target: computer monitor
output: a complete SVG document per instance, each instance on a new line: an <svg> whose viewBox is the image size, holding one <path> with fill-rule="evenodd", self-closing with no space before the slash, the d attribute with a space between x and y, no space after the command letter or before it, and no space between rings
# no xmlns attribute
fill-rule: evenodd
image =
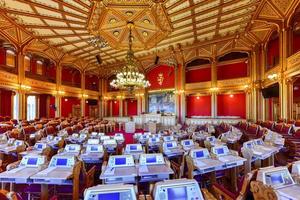
<svg viewBox="0 0 300 200"><path fill-rule="evenodd" d="M156 156L155 155L153 156L147 156L146 159L146 163L148 164L152 164L157 162Z"/></svg>
<svg viewBox="0 0 300 200"><path fill-rule="evenodd" d="M56 166L67 166L68 160L67 158L57 158L56 162Z"/></svg>
<svg viewBox="0 0 300 200"><path fill-rule="evenodd" d="M44 145L39 143L40 144L36 144L36 149L41 150L43 149Z"/></svg>
<svg viewBox="0 0 300 200"><path fill-rule="evenodd" d="M202 151L199 151L195 152L195 157L198 158L203 158L204 156L204 152Z"/></svg>
<svg viewBox="0 0 300 200"><path fill-rule="evenodd" d="M130 145L130 151L136 151L137 150L137 146L135 145Z"/></svg>
<svg viewBox="0 0 300 200"><path fill-rule="evenodd" d="M198 184L196 180L192 179L177 179L173 180L168 180L156 183L154 187L153 199L161 199L162 196L166 200L195 200L193 199L203 200L203 198L202 193Z"/></svg>
<svg viewBox="0 0 300 200"><path fill-rule="evenodd" d="M218 146L212 147L211 151L217 156L221 156L228 155L229 151L228 147L226 146L221 145L223 146Z"/></svg>
<svg viewBox="0 0 300 200"><path fill-rule="evenodd" d="M85 190L84 195L84 200L120 200L124 199L129 200L136 200L136 194L133 185L115 184L114 183L113 187L110 185L100 185L92 187L91 187Z"/></svg>
<svg viewBox="0 0 300 200"><path fill-rule="evenodd" d="M172 148L173 147L173 143L168 143L166 144L167 148Z"/></svg>
<svg viewBox="0 0 300 200"><path fill-rule="evenodd" d="M116 166L121 165L125 165L126 163L126 158L115 158L115 164Z"/></svg>
<svg viewBox="0 0 300 200"><path fill-rule="evenodd" d="M28 158L27 163L27 165L37 165L38 158L36 158L32 157L34 158Z"/></svg>
<svg viewBox="0 0 300 200"><path fill-rule="evenodd" d="M92 145L90 149L91 152L97 152L98 150L98 146Z"/></svg>

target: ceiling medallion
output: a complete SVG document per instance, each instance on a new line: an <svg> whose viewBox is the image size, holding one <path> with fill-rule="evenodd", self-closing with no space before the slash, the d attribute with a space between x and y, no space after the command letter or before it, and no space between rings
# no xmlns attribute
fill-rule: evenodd
<svg viewBox="0 0 300 200"><path fill-rule="evenodd" d="M115 88L122 89L126 89L131 93L132 93L134 89L150 87L150 82L145 79L145 75L139 72L136 58L134 57L134 53L132 49L132 29L135 25L131 22L128 22L129 31L129 35L128 39L129 43L129 50L128 50L126 58L125 57L126 62L125 66L123 68L120 72L116 74L116 79L112 80L110 83L111 86Z"/></svg>
<svg viewBox="0 0 300 200"><path fill-rule="evenodd" d="M92 11L89 17L88 26L88 31L93 35L103 37L112 48L121 50L128 49L128 42L123 38L127 38L129 33L129 29L126 22L134 20L135 25L132 31L132 35L135 39L132 48L135 50L144 50L153 48L158 43L169 36L173 29L168 15L161 0L103 0L101 1L94 1Z"/></svg>

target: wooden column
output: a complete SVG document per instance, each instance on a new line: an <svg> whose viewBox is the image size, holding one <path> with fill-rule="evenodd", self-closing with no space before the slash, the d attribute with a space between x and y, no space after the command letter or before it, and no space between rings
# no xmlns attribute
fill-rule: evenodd
<svg viewBox="0 0 300 200"><path fill-rule="evenodd" d="M84 71L82 72L81 73L81 90L82 94L81 99L81 116L84 117L85 115L86 105L85 107L86 102L85 89L85 71Z"/></svg>
<svg viewBox="0 0 300 200"><path fill-rule="evenodd" d="M260 47L260 66L259 71L260 77L260 81L253 86L259 90L258 101L258 120L266 121L266 111L267 113L266 104L266 100L263 96L261 90L260 92L261 84L262 82L264 77L266 66L266 56L267 58L266 51L266 46L262 44Z"/></svg>
<svg viewBox="0 0 300 200"><path fill-rule="evenodd" d="M59 62L58 64L57 62L56 67L56 88L57 92L60 91L62 82L62 67ZM61 112L62 114L61 109L62 109L61 106L61 101L62 99L60 94L56 94L55 99L55 105L56 109L55 113L55 117L61 117Z"/></svg>
<svg viewBox="0 0 300 200"><path fill-rule="evenodd" d="M17 92L17 94L18 108L15 109L18 109L18 118L21 119L26 119L26 99L25 90L24 92L21 88L21 86L25 80L25 76L24 61L25 56L24 55L22 50L19 50L17 54L17 58L18 74L18 83L20 88L19 89Z"/></svg>
<svg viewBox="0 0 300 200"><path fill-rule="evenodd" d="M212 90L211 97L211 117L213 118L217 117L217 87L218 89L217 80L217 62L215 58L214 58L211 63L211 86Z"/></svg>
<svg viewBox="0 0 300 200"><path fill-rule="evenodd" d="M286 71L287 67L288 47L288 33L286 29L282 29L279 34L279 45L280 59L279 64L280 62L280 67L279 84L279 96L280 114L280 118L287 119L288 117L288 109L287 109L289 102L288 98L289 96L289 91L286 83L286 79L284 76L284 72Z"/></svg>
<svg viewBox="0 0 300 200"><path fill-rule="evenodd" d="M121 98L117 101L119 101L119 116L122 117L123 115L123 99Z"/></svg>

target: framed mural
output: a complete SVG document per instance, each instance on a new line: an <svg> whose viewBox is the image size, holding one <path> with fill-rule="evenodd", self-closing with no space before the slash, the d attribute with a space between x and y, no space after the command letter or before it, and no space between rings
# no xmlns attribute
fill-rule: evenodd
<svg viewBox="0 0 300 200"><path fill-rule="evenodd" d="M157 93L149 94L148 104L149 109L149 113L158 113L156 112L165 113L175 113L175 97L173 92L165 92L161 93Z"/></svg>

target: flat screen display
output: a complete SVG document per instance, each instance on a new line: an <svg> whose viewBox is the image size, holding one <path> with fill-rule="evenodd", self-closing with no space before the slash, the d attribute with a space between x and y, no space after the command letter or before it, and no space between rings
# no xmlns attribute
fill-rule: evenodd
<svg viewBox="0 0 300 200"><path fill-rule="evenodd" d="M156 159L157 161L156 156L148 156L150 157L146 157L146 163L156 163Z"/></svg>
<svg viewBox="0 0 300 200"><path fill-rule="evenodd" d="M163 92L161 93L149 94L149 99L148 103L149 113L158 113L156 112L165 113L175 113L175 97L173 92Z"/></svg>
<svg viewBox="0 0 300 200"><path fill-rule="evenodd" d="M173 146L173 144L171 143L167 143L167 148L172 148Z"/></svg>
<svg viewBox="0 0 300 200"><path fill-rule="evenodd" d="M137 146L135 145L130 145L130 150L132 151L136 151L137 150Z"/></svg>
<svg viewBox="0 0 300 200"><path fill-rule="evenodd" d="M172 188L168 188L167 190L168 196L168 200L184 200L188 199L186 187L176 187Z"/></svg>
<svg viewBox="0 0 300 200"><path fill-rule="evenodd" d="M156 138L152 138L152 142L156 142Z"/></svg>
<svg viewBox="0 0 300 200"><path fill-rule="evenodd" d="M185 146L189 146L190 145L190 141L185 141L184 144Z"/></svg>
<svg viewBox="0 0 300 200"><path fill-rule="evenodd" d="M125 165L126 163L126 158L115 158L115 165Z"/></svg>
<svg viewBox="0 0 300 200"><path fill-rule="evenodd" d="M212 142L214 139L213 137L210 137L209 140L210 141Z"/></svg>
<svg viewBox="0 0 300 200"><path fill-rule="evenodd" d="M248 143L247 146L247 148L252 148L252 144L250 143Z"/></svg>
<svg viewBox="0 0 300 200"><path fill-rule="evenodd" d="M200 158L204 157L204 152L203 151L199 151L194 154L196 154L196 158Z"/></svg>
<svg viewBox="0 0 300 200"><path fill-rule="evenodd" d="M107 193L103 194L98 194L98 200L119 200L120 198L120 193Z"/></svg>
<svg viewBox="0 0 300 200"><path fill-rule="evenodd" d="M262 145L263 143L263 141L261 140L257 140L256 143L258 145Z"/></svg>
<svg viewBox="0 0 300 200"><path fill-rule="evenodd" d="M69 151L75 151L75 146L69 146Z"/></svg>
<svg viewBox="0 0 300 200"><path fill-rule="evenodd" d="M271 182L272 186L273 185L283 184L284 182L284 180L281 173L272 173L274 174L270 174Z"/></svg>
<svg viewBox="0 0 300 200"><path fill-rule="evenodd" d="M38 158L28 158L27 163L27 165L36 165L38 160Z"/></svg>
<svg viewBox="0 0 300 200"><path fill-rule="evenodd" d="M96 152L94 151L98 151L98 147L96 146L91 146L91 149L89 150Z"/></svg>
<svg viewBox="0 0 300 200"><path fill-rule="evenodd" d="M224 154L224 149L222 148L218 148L217 150L217 154Z"/></svg>
<svg viewBox="0 0 300 200"><path fill-rule="evenodd" d="M38 144L37 147L37 149L42 149L43 148L43 144Z"/></svg>
<svg viewBox="0 0 300 200"><path fill-rule="evenodd" d="M58 166L66 166L67 164L67 160L69 159L62 158L58 158L56 164Z"/></svg>

